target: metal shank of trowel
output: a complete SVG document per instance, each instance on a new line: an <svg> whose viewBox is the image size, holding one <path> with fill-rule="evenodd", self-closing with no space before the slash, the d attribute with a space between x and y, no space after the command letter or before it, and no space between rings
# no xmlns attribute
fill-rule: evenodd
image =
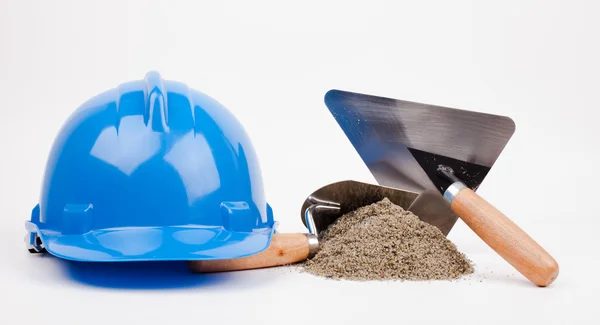
<svg viewBox="0 0 600 325"><path fill-rule="evenodd" d="M312 203L304 212L305 218L304 220L309 233L315 235L318 239L319 231L316 226L314 214L333 213L339 213L340 209L340 203L324 200L319 199L311 195L305 200Z"/></svg>

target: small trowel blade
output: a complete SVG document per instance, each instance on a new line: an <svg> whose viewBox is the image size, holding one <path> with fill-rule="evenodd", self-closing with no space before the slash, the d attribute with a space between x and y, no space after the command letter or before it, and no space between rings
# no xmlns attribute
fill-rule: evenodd
<svg viewBox="0 0 600 325"><path fill-rule="evenodd" d="M349 180L330 184L320 188L311 194L305 201L301 209L301 213L302 222L308 227L306 220L306 212L311 206L322 205L335 205L339 209L316 209L313 216L316 229L319 233L325 230L341 216L358 208L375 203L385 198L404 209L408 209L418 197L417 193Z"/></svg>

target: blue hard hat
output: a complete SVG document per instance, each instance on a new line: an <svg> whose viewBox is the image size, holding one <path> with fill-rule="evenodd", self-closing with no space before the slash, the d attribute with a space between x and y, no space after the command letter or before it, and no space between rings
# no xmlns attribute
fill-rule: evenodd
<svg viewBox="0 0 600 325"><path fill-rule="evenodd" d="M203 260L236 258L255 254L267 248L274 230L273 212L265 199L260 170L254 148L240 123L226 108L210 97L179 82L163 80L157 72L149 72L143 80L124 83L89 100L74 112L61 129L53 145L47 162L39 204L33 209L30 222L26 222L28 248L33 252L46 251L61 258L80 261Z"/></svg>

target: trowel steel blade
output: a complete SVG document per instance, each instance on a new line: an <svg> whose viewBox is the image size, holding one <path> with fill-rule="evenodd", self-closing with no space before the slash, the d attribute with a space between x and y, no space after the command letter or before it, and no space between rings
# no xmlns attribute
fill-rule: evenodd
<svg viewBox="0 0 600 325"><path fill-rule="evenodd" d="M306 213L310 208L313 219L316 232L320 233L325 230L341 216L358 208L375 203L387 197L393 203L405 209L409 209L418 197L418 193L349 180L329 184L322 187L312 193L305 201L301 209L301 219L305 226L311 230L307 222ZM330 209L333 205L337 209Z"/></svg>
<svg viewBox="0 0 600 325"><path fill-rule="evenodd" d="M469 187L475 191L484 179L516 129L513 121L507 117L368 95L337 90L331 90L325 96L326 105L379 184L385 186L416 192L420 194L409 209L423 220L439 228L444 234L448 233L458 219L440 194L450 185L448 181L436 174L438 165L443 164L451 167L459 178Z"/></svg>

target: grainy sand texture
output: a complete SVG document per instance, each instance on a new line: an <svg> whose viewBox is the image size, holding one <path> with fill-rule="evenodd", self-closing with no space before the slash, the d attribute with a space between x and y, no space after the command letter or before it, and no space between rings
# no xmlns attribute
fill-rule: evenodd
<svg viewBox="0 0 600 325"><path fill-rule="evenodd" d="M439 229L420 220L416 215L392 203L387 198L376 203L362 207L341 217L320 235L320 249L316 256L305 263L304 267L307 272L320 276L338 279L361 280L442 280L455 279L465 274L473 273L473 266L466 256L458 251L455 245L443 235Z"/></svg>

